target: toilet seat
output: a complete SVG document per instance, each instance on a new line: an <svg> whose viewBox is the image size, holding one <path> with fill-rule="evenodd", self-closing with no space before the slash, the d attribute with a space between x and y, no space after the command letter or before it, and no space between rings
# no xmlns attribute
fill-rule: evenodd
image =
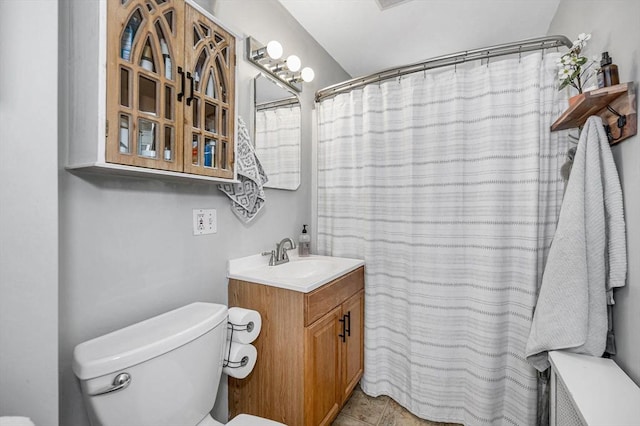
<svg viewBox="0 0 640 426"><path fill-rule="evenodd" d="M272 420L245 414L240 414L228 422L226 426L287 426L283 424Z"/></svg>
<svg viewBox="0 0 640 426"><path fill-rule="evenodd" d="M229 422L225 425L216 421L210 416L205 417L197 426L286 426L284 424L267 419L251 415L244 414L240 414L234 418Z"/></svg>

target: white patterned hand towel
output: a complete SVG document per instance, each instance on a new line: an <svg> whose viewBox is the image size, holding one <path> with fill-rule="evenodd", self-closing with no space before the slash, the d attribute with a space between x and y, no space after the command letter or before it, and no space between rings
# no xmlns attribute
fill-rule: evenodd
<svg viewBox="0 0 640 426"><path fill-rule="evenodd" d="M265 197L263 185L269 180L255 154L246 125L242 119L238 117L238 140L236 164L238 177L241 183L231 184L223 184L219 185L219 189L229 196L232 201L231 207L236 216L245 223L250 222L258 213L263 206L265 201Z"/></svg>
<svg viewBox="0 0 640 426"><path fill-rule="evenodd" d="M626 277L626 241L621 188L619 178L601 118L593 116L588 119L582 131L560 213L557 227L548 257L526 349L527 360L540 372L548 368L547 351L560 349L600 357L605 349L608 325L607 304L613 302L611 294L614 287L624 286Z"/></svg>

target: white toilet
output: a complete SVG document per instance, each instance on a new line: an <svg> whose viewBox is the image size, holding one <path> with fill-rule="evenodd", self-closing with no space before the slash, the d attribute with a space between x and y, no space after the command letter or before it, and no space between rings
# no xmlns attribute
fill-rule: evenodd
<svg viewBox="0 0 640 426"><path fill-rule="evenodd" d="M96 426L222 426L209 415L215 400L222 371L227 330L227 306L217 304L197 302L166 313L80 344L74 349L73 370L80 380L91 423ZM280 423L249 415L238 415L227 426L284 426Z"/></svg>

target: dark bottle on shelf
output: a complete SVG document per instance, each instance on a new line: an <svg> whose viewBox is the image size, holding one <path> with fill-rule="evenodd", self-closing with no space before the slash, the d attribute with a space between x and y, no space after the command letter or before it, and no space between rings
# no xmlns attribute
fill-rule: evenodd
<svg viewBox="0 0 640 426"><path fill-rule="evenodd" d="M612 59L606 51L602 53L601 67L598 71L597 76L598 86L599 88L611 86L619 84L619 80L618 69L617 65L612 64Z"/></svg>

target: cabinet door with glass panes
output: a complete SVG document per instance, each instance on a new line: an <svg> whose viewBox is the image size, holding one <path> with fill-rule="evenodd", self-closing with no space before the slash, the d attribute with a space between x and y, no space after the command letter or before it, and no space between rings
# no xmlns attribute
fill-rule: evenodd
<svg viewBox="0 0 640 426"><path fill-rule="evenodd" d="M184 171L189 173L233 179L234 150L234 121L235 73L235 38L188 4L185 15L185 59L186 85L184 143Z"/></svg>
<svg viewBox="0 0 640 426"><path fill-rule="evenodd" d="M106 162L233 179L234 125L233 103L235 74L235 57L235 37L220 28L182 0L109 0L107 14L108 37L107 50L107 124ZM194 31L191 23L195 21L208 22L208 33L202 25L199 30L200 42L197 48L201 51L204 44L208 55L212 55L215 73L223 72L224 76L213 75L216 88L201 88L202 78L209 78L211 63L206 60L202 63L192 63ZM224 89L224 99L218 95Z"/></svg>
<svg viewBox="0 0 640 426"><path fill-rule="evenodd" d="M164 0L129 1L123 0L109 0L107 20L108 29L107 56L107 129L106 158L107 162L166 170L183 171L182 149L177 149L182 137L183 109L180 100L183 88L177 70L181 60L181 51L184 44L184 3Z"/></svg>

